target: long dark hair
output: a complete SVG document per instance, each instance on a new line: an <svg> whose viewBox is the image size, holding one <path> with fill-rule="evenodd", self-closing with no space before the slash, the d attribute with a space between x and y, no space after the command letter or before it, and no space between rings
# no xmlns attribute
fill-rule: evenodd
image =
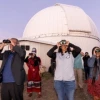
<svg viewBox="0 0 100 100"><path fill-rule="evenodd" d="M58 50L58 52L62 54L63 56L63 53L61 47L61 45ZM68 45L67 52L70 54L71 51L69 46Z"/></svg>
<svg viewBox="0 0 100 100"><path fill-rule="evenodd" d="M33 59L34 61L34 67L39 66L41 63L41 59L35 55Z"/></svg>
<svg viewBox="0 0 100 100"><path fill-rule="evenodd" d="M92 56L94 51L96 48L100 48L96 46L92 49Z"/></svg>
<svg viewBox="0 0 100 100"><path fill-rule="evenodd" d="M100 61L100 57L99 57L98 61L96 57L95 59L93 71L93 76L92 83L95 83L96 76L97 74L98 69L99 71ZM95 55L93 54L95 49L100 47L94 47L92 50L92 55ZM99 66L98 64L99 62Z"/></svg>

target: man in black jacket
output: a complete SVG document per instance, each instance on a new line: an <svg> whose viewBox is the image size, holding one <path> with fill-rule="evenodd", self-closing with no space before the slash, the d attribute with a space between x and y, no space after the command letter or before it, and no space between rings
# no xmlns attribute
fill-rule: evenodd
<svg viewBox="0 0 100 100"><path fill-rule="evenodd" d="M0 80L2 82L1 91L1 100L23 100L23 91L24 87L25 75L25 71L23 67L24 61L24 60L26 53L19 45L18 47L18 40L16 38L12 38L8 41L10 41L10 43L2 43L0 46L0 60L2 60L2 63L0 71L0 76L2 80ZM8 45L10 46L10 50L8 50L3 53L1 53L4 47L4 46Z"/></svg>
<svg viewBox="0 0 100 100"><path fill-rule="evenodd" d="M84 81L86 82L89 76L89 71L88 60L90 57L88 53L89 52L85 52L85 56L83 58L84 65L85 77L86 80Z"/></svg>

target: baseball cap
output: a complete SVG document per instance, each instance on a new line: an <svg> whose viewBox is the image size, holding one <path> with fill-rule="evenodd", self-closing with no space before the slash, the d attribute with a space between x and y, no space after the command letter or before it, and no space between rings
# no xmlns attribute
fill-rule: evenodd
<svg viewBox="0 0 100 100"><path fill-rule="evenodd" d="M36 48L32 48L32 53L36 54Z"/></svg>

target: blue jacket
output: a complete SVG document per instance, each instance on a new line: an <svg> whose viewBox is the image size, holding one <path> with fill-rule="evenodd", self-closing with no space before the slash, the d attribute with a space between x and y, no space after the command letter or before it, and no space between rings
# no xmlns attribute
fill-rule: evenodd
<svg viewBox="0 0 100 100"><path fill-rule="evenodd" d="M90 69L89 76L89 78L93 78L93 70L96 59L97 61L97 65L99 66L99 69L96 74L96 80L100 74L100 65L99 60L98 60L95 58L97 57L93 55L92 57L88 59L88 65Z"/></svg>

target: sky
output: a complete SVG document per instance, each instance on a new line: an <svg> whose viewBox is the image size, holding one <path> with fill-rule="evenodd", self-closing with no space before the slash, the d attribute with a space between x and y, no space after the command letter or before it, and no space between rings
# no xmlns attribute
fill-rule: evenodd
<svg viewBox="0 0 100 100"><path fill-rule="evenodd" d="M97 28L100 34L100 11L99 13L100 7L100 0L0 0L0 39L4 39L13 37L20 38L22 37L23 33L24 30L26 25L31 18L38 12L43 9L47 7L55 5L57 3L61 3L71 5L77 6L83 9L85 12L86 13L91 17L97 27Z"/></svg>

